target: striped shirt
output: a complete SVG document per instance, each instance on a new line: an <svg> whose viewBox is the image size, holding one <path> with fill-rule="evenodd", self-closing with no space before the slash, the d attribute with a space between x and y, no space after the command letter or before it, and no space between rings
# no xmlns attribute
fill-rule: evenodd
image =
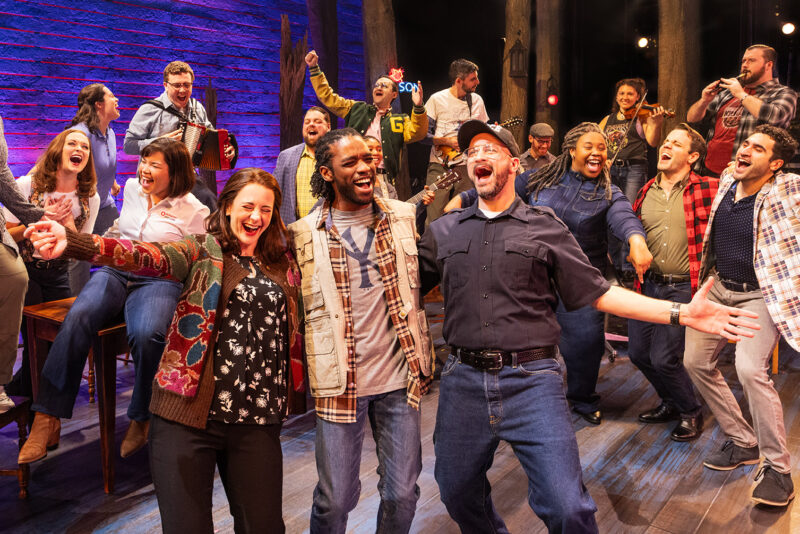
<svg viewBox="0 0 800 534"><path fill-rule="evenodd" d="M315 169L315 156L310 153L307 146L305 146L302 153L297 167L295 185L296 183L296 215L298 219L307 215L316 203L318 199L311 194L311 190L310 181Z"/></svg>

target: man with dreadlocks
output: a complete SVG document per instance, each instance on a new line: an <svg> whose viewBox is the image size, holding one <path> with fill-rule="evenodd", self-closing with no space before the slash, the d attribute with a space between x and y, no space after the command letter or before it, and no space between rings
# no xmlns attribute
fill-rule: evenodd
<svg viewBox="0 0 800 534"><path fill-rule="evenodd" d="M380 501L377 532L405 533L410 529L420 491L416 483L421 469L420 400L431 380L433 353L420 293L415 224L415 205L374 196L375 172L372 153L360 133L351 128L329 131L317 141L315 171L310 181L313 195L325 201L290 227L302 278L302 294L309 382L317 413L315 451L319 481L314 493L310 527L312 533L345 533L348 513L356 506L360 492L359 469L366 419L370 422L377 449Z"/></svg>
<svg viewBox="0 0 800 534"><path fill-rule="evenodd" d="M631 204L619 188L612 184L606 165L607 152L605 135L596 123L584 122L570 130L564 138L562 152L553 162L534 173L525 173L517 178L516 187L518 194L532 205L549 207L567 226L591 264L604 274L608 267L608 249L607 228L620 239L630 244L630 259L641 281L653 258L647 247L644 228L632 210ZM576 413L589 423L596 425L602 423L602 413L599 408L600 397L595 390L604 349L604 314L589 305L569 311L563 301L558 301L557 316L562 333L559 348L567 367L567 397ZM473 203L478 194L471 192L462 194L464 206Z"/></svg>
<svg viewBox="0 0 800 534"><path fill-rule="evenodd" d="M605 312L651 322L681 324L737 340L739 336L753 336L746 329L757 325L738 316L755 317L752 313L711 303L705 298L713 282L707 282L688 305L655 300L609 284L597 269L592 267L569 229L547 207L527 206L515 194L513 180L520 164L518 147L508 130L469 120L458 131L458 145L466 149L468 173L478 191L479 201L468 208L452 212L432 222L418 246L423 291L441 282L445 311L443 334L452 351L442 371L434 443L436 458L435 475L443 502L463 533L508 533L504 523L494 508L486 475L500 440L508 441L529 478L529 504L551 532L597 532L594 503L582 482L578 449L565 397L555 347L560 335L555 313L556 301L569 310L592 306ZM587 150L568 135L574 150ZM603 169L603 161L588 164Z"/></svg>

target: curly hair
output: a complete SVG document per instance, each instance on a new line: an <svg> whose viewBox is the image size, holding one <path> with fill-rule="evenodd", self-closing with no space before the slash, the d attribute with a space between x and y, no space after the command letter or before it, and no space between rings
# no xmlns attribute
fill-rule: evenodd
<svg viewBox="0 0 800 534"><path fill-rule="evenodd" d="M333 156L332 150L333 146L343 139L349 137L357 137L363 140L363 137L356 129L348 128L337 129L331 130L323 135L317 142L315 150L315 157L316 159L315 170L310 180L311 192L313 196L317 198L322 197L327 201L332 203L335 199L335 192L332 183L324 179L320 171L321 167L326 167L332 171L331 164Z"/></svg>
<svg viewBox="0 0 800 534"><path fill-rule="evenodd" d="M561 154L552 162L530 175L526 190L528 194L535 194L535 198L538 198L538 193L543 189L555 186L572 166L572 157L569 150L575 148L580 137L588 133L599 133L605 139L606 137L602 129L594 122L582 122L567 132L563 141ZM595 187L596 193L601 187L605 188L605 195L608 200L612 198L611 189L611 181L608 169L604 165Z"/></svg>
<svg viewBox="0 0 800 534"><path fill-rule="evenodd" d="M273 175L259 168L250 167L238 170L230 177L219 196L218 208L206 218L206 230L219 241L223 251L229 253L239 253L241 249L240 243L232 231L229 217L227 213L239 192L246 186L252 183L258 184L272 191L274 195L274 201L272 213L269 225L259 239L255 251L256 257L265 264L269 264L280 261L287 249L288 241L288 233L285 225L280 216L280 208L282 201L282 195L279 185Z"/></svg>
<svg viewBox="0 0 800 534"><path fill-rule="evenodd" d="M57 184L57 173L61 166L66 138L72 133L77 133L86 138L91 148L91 144L85 133L76 129L67 129L58 134L49 144L46 150L38 159L31 176L33 188L43 193L55 192ZM87 163L83 170L79 172L77 177L78 181L76 192L80 198L87 198L93 196L96 191L96 177L92 152L90 147Z"/></svg>
<svg viewBox="0 0 800 534"><path fill-rule="evenodd" d="M755 128L753 133L761 133L772 139L774 143L772 155L770 161L779 159L785 163L777 170L779 171L792 159L798 148L798 142L785 129L771 125L764 124Z"/></svg>
<svg viewBox="0 0 800 534"><path fill-rule="evenodd" d="M104 101L106 88L103 84L95 83L82 88L78 96L78 110L67 129L75 125L82 123L86 123L90 132L101 134L105 134L105 132L99 132L99 126L100 120L94 104Z"/></svg>

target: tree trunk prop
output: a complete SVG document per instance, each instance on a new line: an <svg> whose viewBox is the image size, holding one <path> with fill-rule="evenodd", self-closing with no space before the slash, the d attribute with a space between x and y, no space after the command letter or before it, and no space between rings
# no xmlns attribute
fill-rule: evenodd
<svg viewBox="0 0 800 534"><path fill-rule="evenodd" d="M279 116L280 126L280 149L283 150L300 142L302 138L302 109L303 93L306 71L305 56L307 52L307 32L296 45L292 45L291 28L287 14L281 14L281 21L280 76L279 106L280 110Z"/></svg>

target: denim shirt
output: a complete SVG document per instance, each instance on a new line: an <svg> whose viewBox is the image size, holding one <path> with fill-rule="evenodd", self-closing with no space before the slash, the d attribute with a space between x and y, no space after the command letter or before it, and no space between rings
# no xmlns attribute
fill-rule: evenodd
<svg viewBox="0 0 800 534"><path fill-rule="evenodd" d="M596 181L584 178L570 169L561 179L557 185L539 191L537 199L533 193L528 198L528 203L533 206L548 206L566 224L592 265L604 272L607 264L608 241L607 232L608 227L616 237L625 242L634 234L646 235L640 220L636 216L629 201L618 187L612 184L612 197L610 201L606 199L605 188L601 187L595 191Z"/></svg>

